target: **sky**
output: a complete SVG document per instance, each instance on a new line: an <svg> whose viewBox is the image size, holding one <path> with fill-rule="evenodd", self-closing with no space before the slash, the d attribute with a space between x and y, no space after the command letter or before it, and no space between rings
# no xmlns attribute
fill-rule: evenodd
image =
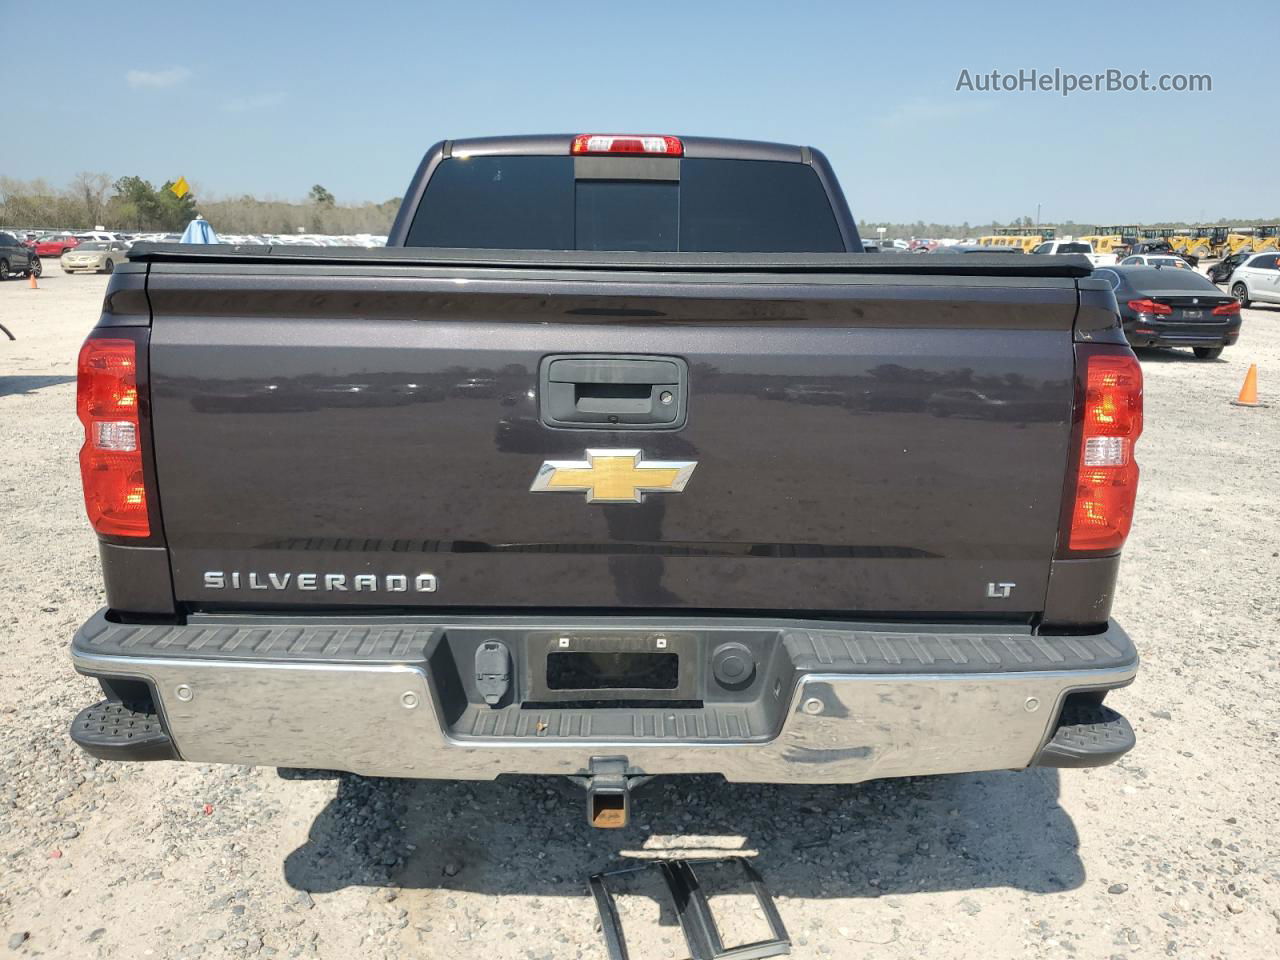
<svg viewBox="0 0 1280 960"><path fill-rule="evenodd" d="M346 204L401 196L424 151L437 140L510 133L634 132L720 136L809 144L828 154L859 221L983 223L1020 217L1112 223L1280 217L1280 114L1276 107L1274 46L1280 33L1280 3L1258 3L1224 15L1202 2L1109 3L805 2L489 2L254 2L81 4L23 27L29 4L0 0L0 21L10 24L0 61L26 91L8 110L0 134L0 175L64 184L79 171L140 175L157 183L184 175L203 197L252 195L296 201L318 182ZM983 91L978 76L1031 70L1082 73L1210 74L1212 92Z"/></svg>

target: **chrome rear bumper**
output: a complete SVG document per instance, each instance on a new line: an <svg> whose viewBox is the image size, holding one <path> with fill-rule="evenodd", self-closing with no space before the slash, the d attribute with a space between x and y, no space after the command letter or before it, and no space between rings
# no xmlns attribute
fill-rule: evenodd
<svg viewBox="0 0 1280 960"><path fill-rule="evenodd" d="M1093 636L1051 637L956 626L834 625L823 622L624 618L417 620L212 617L177 627L113 624L101 611L78 631L71 648L75 668L88 676L145 681L176 750L184 760L345 770L366 775L489 780L502 773L586 775L597 757L623 758L632 774L719 773L734 781L823 783L1025 767L1033 763L1055 730L1063 703L1071 692L1112 690L1133 680L1138 658L1127 635L1116 624ZM448 671L455 670L450 638L472 633L537 637L567 631L669 634L699 638L703 648L746 631L764 635L774 652L762 667L755 700L610 708L514 703L502 709L459 700Z"/></svg>

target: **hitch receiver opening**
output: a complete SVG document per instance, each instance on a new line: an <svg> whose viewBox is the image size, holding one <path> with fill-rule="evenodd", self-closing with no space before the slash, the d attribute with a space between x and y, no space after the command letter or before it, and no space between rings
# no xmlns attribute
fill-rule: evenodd
<svg viewBox="0 0 1280 960"><path fill-rule="evenodd" d="M653 778L645 775L628 774L629 764L626 757L592 757L589 766L589 773L584 776L573 776L568 779L585 788L587 796L587 819L591 826L604 829L619 829L627 826L630 818L630 791Z"/></svg>
<svg viewBox="0 0 1280 960"><path fill-rule="evenodd" d="M619 829L628 825L630 804L629 791L625 787L619 791L601 789L593 787L588 789L588 818L591 826L604 829Z"/></svg>

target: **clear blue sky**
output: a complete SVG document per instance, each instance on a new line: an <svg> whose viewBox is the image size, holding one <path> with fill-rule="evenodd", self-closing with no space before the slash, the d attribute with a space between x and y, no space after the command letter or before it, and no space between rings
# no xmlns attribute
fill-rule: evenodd
<svg viewBox="0 0 1280 960"><path fill-rule="evenodd" d="M184 174L205 196L247 193L295 200L321 182L344 203L400 196L424 149L437 139L519 132L644 132L718 135L812 144L829 154L858 218L976 223L1025 215L1093 222L1280 216L1280 127L1275 74L1280 3L1257 3L1225 12L1207 3L974 3L632 2L349 2L83 3L59 7L0 0L7 40L0 55L14 96L0 131L0 174L62 183L79 170L139 174L157 183ZM1057 68L1078 73L1107 70L1213 74L1212 93L957 93L959 73Z"/></svg>

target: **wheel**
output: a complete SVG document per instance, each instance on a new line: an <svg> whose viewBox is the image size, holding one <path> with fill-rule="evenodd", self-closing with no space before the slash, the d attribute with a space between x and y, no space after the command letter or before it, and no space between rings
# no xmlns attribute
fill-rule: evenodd
<svg viewBox="0 0 1280 960"><path fill-rule="evenodd" d="M1216 347L1212 348L1206 347L1194 347L1193 352L1198 359L1205 360L1216 360L1222 355L1224 347Z"/></svg>
<svg viewBox="0 0 1280 960"><path fill-rule="evenodd" d="M42 276L43 269L42 260L37 256L29 269L29 274L33 275L38 278Z"/></svg>
<svg viewBox="0 0 1280 960"><path fill-rule="evenodd" d="M114 269L114 261L109 259L105 262L104 271L107 275L113 273Z"/></svg>
<svg viewBox="0 0 1280 960"><path fill-rule="evenodd" d="M1248 308L1250 304L1247 287L1243 282L1237 282L1232 286L1231 291L1232 295L1240 304L1242 308Z"/></svg>
<svg viewBox="0 0 1280 960"><path fill-rule="evenodd" d="M8 280L10 275L8 260L0 259L0 282Z"/></svg>

